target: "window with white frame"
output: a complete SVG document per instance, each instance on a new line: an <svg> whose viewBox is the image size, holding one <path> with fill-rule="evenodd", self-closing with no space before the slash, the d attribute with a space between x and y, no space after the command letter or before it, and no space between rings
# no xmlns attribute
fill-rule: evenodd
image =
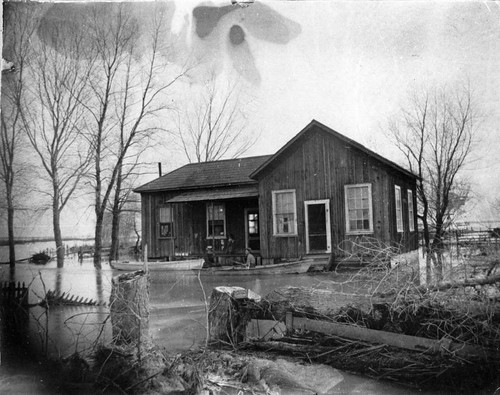
<svg viewBox="0 0 500 395"><path fill-rule="evenodd" d="M295 190L283 190L279 191L272 191L272 202L273 224L273 236L286 236L297 235L297 225L296 202L296 195Z"/></svg>
<svg viewBox="0 0 500 395"><path fill-rule="evenodd" d="M166 238L173 237L173 220L172 205L167 205L165 206L159 207L159 238Z"/></svg>
<svg viewBox="0 0 500 395"><path fill-rule="evenodd" d="M395 186L395 198L396 218L396 222L397 232L403 232L403 218L402 201L401 190L400 186L396 185Z"/></svg>
<svg viewBox="0 0 500 395"><path fill-rule="evenodd" d="M345 200L346 222L346 229L347 233L354 234L373 233L372 200L372 193L371 184L354 184L352 185L345 185Z"/></svg>
<svg viewBox="0 0 500 395"><path fill-rule="evenodd" d="M408 209L409 225L409 229L410 231L414 231L415 230L414 223L414 209L413 198L413 194L412 190L408 190L407 192L408 198Z"/></svg>
<svg viewBox="0 0 500 395"><path fill-rule="evenodd" d="M220 202L207 202L207 237L212 238L224 238L226 234L226 226L225 207L224 203Z"/></svg>

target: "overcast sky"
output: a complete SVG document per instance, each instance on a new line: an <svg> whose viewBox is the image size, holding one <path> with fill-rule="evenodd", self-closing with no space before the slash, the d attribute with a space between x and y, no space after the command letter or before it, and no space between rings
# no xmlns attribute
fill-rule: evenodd
<svg viewBox="0 0 500 395"><path fill-rule="evenodd" d="M500 150L500 24L500 2L408 1L347 1L273 1L257 3L228 12L227 1L214 4L214 11L199 19L193 18L193 11L200 3L177 2L171 29L177 33L187 32L185 42L190 51L208 67L216 66L222 76L235 73L242 78L253 98L250 124L253 129L262 133L260 140L247 154L252 155L274 153L314 118L386 156L397 161L400 157L383 133L388 121L404 104L410 90L446 85L451 88L469 80L484 118L478 135L481 141L477 149L479 160L470 165L467 174L476 184L474 188L480 198L490 201L500 194L498 154ZM168 168L180 165L175 159L167 160L161 156L155 157ZM240 26L244 40L235 44L233 26ZM485 205L481 203L480 212L488 211Z"/></svg>
<svg viewBox="0 0 500 395"><path fill-rule="evenodd" d="M475 191L487 201L500 194L498 154L500 150L500 29L500 2L408 1L353 1L349 2L323 1L270 1L263 4L256 4L222 15L211 34L200 39L197 34L197 21L193 20L191 10L197 4L178 6L172 25L174 30L189 22L187 43L196 52L218 51L206 62L219 65L226 72L235 71L244 78L257 101L250 119L253 127L262 131L261 139L248 154L274 153L314 118L386 156L398 161L398 154L382 133L390 116L398 112L411 90L446 84L451 87L469 80L478 100L481 113L485 115L479 135L482 141L478 148L480 160L469 166L468 175L476 181ZM235 25L241 26L244 33L244 45L231 45L231 27Z"/></svg>
<svg viewBox="0 0 500 395"><path fill-rule="evenodd" d="M483 203L478 211L482 215L489 210L484 203L500 195L498 155L500 151L500 85L500 2L410 1L312 1L271 1L254 3L244 7L229 7L230 1L205 3L186 1L173 2L169 8L171 15L169 28L176 38L179 54L189 54L200 63L183 89L203 82L203 72L215 68L220 78L239 78L249 102L248 113L249 128L261 137L246 156L274 153L313 119L317 120L397 162L398 154L383 133L389 117L397 113L411 89L447 84L451 86L469 80L485 115L480 133L481 143L478 147L479 160L472 164L467 173L475 182L475 188ZM167 153L163 149L152 153L148 159L152 162L162 162L164 170L171 170L185 163L183 156ZM65 5L56 5L47 15L46 24L68 17L77 23L79 10ZM137 17L140 23L148 23L151 7L137 7Z"/></svg>

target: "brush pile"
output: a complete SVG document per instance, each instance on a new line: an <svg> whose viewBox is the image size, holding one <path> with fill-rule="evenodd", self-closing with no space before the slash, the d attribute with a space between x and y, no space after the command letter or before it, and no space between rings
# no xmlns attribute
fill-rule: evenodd
<svg viewBox="0 0 500 395"><path fill-rule="evenodd" d="M496 273L488 273L491 277L481 276L449 282L444 286L419 286L416 268L410 262L403 260L392 266L382 265L376 262L349 276L341 283L333 283L326 289L287 288L276 290L264 297L260 306L260 317L284 322L284 313L292 310L293 316L322 321L348 324L357 327L434 340L442 344L438 351L428 349L412 350L324 333L295 329L272 341L252 341L247 344L248 348L292 354L316 363L325 363L336 368L411 385L420 388L438 388L457 392L470 393L493 383L500 385L498 374L500 370L500 299L491 296L498 292L499 281L491 281L487 286L467 285L495 278ZM455 345L453 349L447 347L451 343ZM456 351L457 345L461 352Z"/></svg>

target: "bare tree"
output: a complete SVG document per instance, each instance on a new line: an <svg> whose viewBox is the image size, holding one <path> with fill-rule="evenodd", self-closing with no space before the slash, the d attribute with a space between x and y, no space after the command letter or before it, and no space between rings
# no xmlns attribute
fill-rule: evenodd
<svg viewBox="0 0 500 395"><path fill-rule="evenodd" d="M89 23L91 27L90 38L96 51L95 74L89 82L97 102L91 102L88 107L95 124L91 129L89 136L94 157L92 181L94 191L96 220L94 266L101 269L103 219L113 192L118 205L121 192L121 181L124 175L124 167L127 156L135 146L144 141L156 130L154 123L156 115L167 108L163 95L168 89L185 71L181 70L173 76L164 77L168 67L167 60L159 53L164 51L161 45L166 36L164 28L166 24L165 5L159 3L149 30L141 30L131 13L128 4L122 4L94 7Z"/></svg>
<svg viewBox="0 0 500 395"><path fill-rule="evenodd" d="M52 210L52 222L57 254L57 267L63 267L65 254L61 230L61 213L79 186L82 179L87 172L91 157L91 153L82 137L82 131L86 128L85 107L81 104L89 99L90 92L87 86L87 81L92 71L92 63L88 59L84 32L75 32L66 26L53 29L50 42L43 40L33 42L33 60L29 74L30 83L29 96L21 105L23 124L30 142L40 161L42 178L46 183L37 191L42 195L49 196Z"/></svg>
<svg viewBox="0 0 500 395"><path fill-rule="evenodd" d="M4 12L5 21L4 32L4 45L3 52L10 61L9 67L2 67L2 91L0 125L0 179L4 187L9 245L9 265L14 268L16 259L15 251L14 218L17 204L20 199L20 193L16 193L16 187L22 184L27 168L27 163L21 159L24 152L24 131L21 113L21 105L26 92L26 72L31 56L32 50L30 44L38 22L39 14L33 6L28 4L5 5Z"/></svg>
<svg viewBox="0 0 500 395"><path fill-rule="evenodd" d="M402 109L399 117L390 122L389 133L399 150L403 153L410 168L419 178L417 182L417 195L419 204L418 217L422 222L424 243L427 259L427 282L432 280L432 261L435 265L438 280L442 279L442 259L443 238L451 216L456 209L462 207L470 191L459 177L462 170L471 156L477 131L478 113L473 101L470 86L452 91L443 88L412 94L408 106Z"/></svg>
<svg viewBox="0 0 500 395"><path fill-rule="evenodd" d="M110 210L112 216L111 239L111 243L109 261L115 260L119 260L120 238L121 230L120 226L122 214L125 212L137 212L137 208L131 209L129 207L133 202L132 192L136 181L142 168L141 163L137 162L140 156L141 155L137 154L133 156L134 162L125 160L125 163L119 171L117 176L113 199Z"/></svg>
<svg viewBox="0 0 500 395"><path fill-rule="evenodd" d="M196 90L182 105L182 110L177 111L176 126L176 136L189 162L203 162L217 160L223 158L233 158L243 155L256 141L247 132L247 120L239 99L239 91L236 84L230 82L224 89L218 81L213 73L200 93Z"/></svg>

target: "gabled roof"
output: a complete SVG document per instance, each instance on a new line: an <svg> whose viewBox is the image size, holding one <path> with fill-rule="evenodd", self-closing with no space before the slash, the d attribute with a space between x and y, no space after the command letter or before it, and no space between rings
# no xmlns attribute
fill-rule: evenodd
<svg viewBox="0 0 500 395"><path fill-rule="evenodd" d="M306 133L316 127L334 136L349 145L356 148L386 165L412 178L418 178L418 176L414 174L393 162L383 157L351 139L341 134L314 119L293 138L278 151L259 166L254 172L250 174L250 178L255 178L270 165L276 161L284 152Z"/></svg>
<svg viewBox="0 0 500 395"><path fill-rule="evenodd" d="M133 191L141 193L173 190L194 189L209 187L219 187L250 184L256 184L257 182L248 176L271 157L269 155L252 157L188 164L152 181L137 188Z"/></svg>

